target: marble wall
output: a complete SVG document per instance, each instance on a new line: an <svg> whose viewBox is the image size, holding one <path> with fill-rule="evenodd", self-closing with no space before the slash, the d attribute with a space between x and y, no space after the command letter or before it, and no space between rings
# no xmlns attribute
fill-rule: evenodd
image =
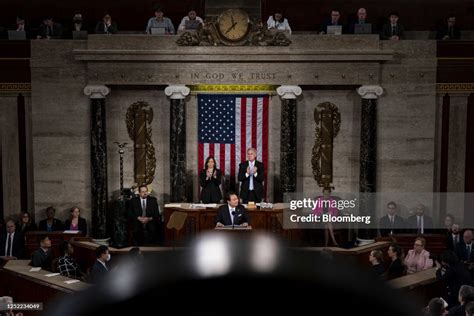
<svg viewBox="0 0 474 316"><path fill-rule="evenodd" d="M32 41L32 129L35 211L38 219L44 218L43 210L50 205L56 206L61 213L56 215L64 220L71 205L79 205L84 211L84 217L90 221L90 100L82 92L87 84L107 84L112 90L106 98L109 197L114 199L119 188L119 156L114 142L129 142L124 163L124 187L133 184L133 148L126 129L125 117L128 106L137 101L146 101L152 105L155 113L152 128L157 164L152 190L161 202L168 201L170 192L169 153L170 103L162 91L167 84L193 84L216 83L225 84L299 84L305 88L297 103L298 118L297 191L315 192L317 186L312 174L311 157L315 128L313 110L319 103L328 101L338 105L342 118L341 130L335 141L334 164L334 182L337 192L357 192L359 188L360 114L361 99L355 90L359 84L378 84L384 88L384 94L378 99L377 120L377 192L433 192L435 178L435 153L437 104L435 92L436 58L436 43L432 41L379 42L376 37L365 37L359 42L353 37L328 37L303 35L294 39L294 45L289 48L266 48L190 47L162 46L175 45L168 37L163 44L154 37L147 38L143 36L91 37L89 41ZM197 167L197 97L193 94L186 98L186 123L188 191L196 202L198 194ZM279 179L281 103L280 97L273 95L270 102L270 129L268 179L268 200L272 201ZM132 44L146 53L135 54L126 48ZM232 80L232 72L242 72L242 79ZM252 79L253 73L260 73L269 78ZM223 73L222 78L212 79L205 76ZM404 212L408 213L413 201L408 201ZM105 59L102 50L112 50Z"/></svg>

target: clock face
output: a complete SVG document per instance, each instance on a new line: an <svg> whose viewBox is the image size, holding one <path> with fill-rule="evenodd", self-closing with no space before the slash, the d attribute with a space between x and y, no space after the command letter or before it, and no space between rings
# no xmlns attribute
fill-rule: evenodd
<svg viewBox="0 0 474 316"><path fill-rule="evenodd" d="M249 29L249 18L248 14L244 11L239 9L230 9L225 11L219 16L218 21L218 27L221 34L226 40L233 41L238 41L243 39L247 33Z"/></svg>

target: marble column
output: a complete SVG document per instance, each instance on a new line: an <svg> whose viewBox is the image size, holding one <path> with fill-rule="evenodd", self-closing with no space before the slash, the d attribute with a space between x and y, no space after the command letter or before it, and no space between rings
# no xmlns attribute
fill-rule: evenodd
<svg viewBox="0 0 474 316"><path fill-rule="evenodd" d="M360 199L359 204L360 208L359 211L361 215L370 215L373 220L371 220L371 227L365 227L359 231L359 237L366 239L370 239L375 237L376 201L374 194L376 191L376 158L377 144L376 140L377 134L376 124L377 116L377 99L383 92L383 88L375 85L366 85L358 88L357 92L362 97L361 112L361 128L360 151L360 174L359 183ZM374 228L374 230L370 230L366 228Z"/></svg>
<svg viewBox="0 0 474 316"><path fill-rule="evenodd" d="M302 94L302 89L298 86L287 86L283 85L277 88L277 92L281 99L281 126L280 149L280 191L282 194L296 191L297 153L297 97Z"/></svg>
<svg viewBox="0 0 474 316"><path fill-rule="evenodd" d="M109 94L110 90L108 87L99 85L89 85L84 88L84 93L90 97L91 103L90 131L91 139L90 158L91 156L91 207L92 237L97 238L107 238L107 199L108 195L107 190L107 148L106 137L105 96Z"/></svg>
<svg viewBox="0 0 474 316"><path fill-rule="evenodd" d="M170 198L171 202L179 202L186 201L186 118L185 98L190 94L190 89L184 85L171 85L165 88L165 93L170 99L170 174Z"/></svg>

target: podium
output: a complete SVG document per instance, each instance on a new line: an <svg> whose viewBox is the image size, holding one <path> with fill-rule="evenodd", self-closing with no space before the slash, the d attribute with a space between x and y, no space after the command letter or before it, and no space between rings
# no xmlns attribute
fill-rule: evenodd
<svg viewBox="0 0 474 316"><path fill-rule="evenodd" d="M249 226L251 225L245 227L238 225L236 226L231 226L217 227L213 230L220 232L233 233L247 233L252 231L252 226Z"/></svg>

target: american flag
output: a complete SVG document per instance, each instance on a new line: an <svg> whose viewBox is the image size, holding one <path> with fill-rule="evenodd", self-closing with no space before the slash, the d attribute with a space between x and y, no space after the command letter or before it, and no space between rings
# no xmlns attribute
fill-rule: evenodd
<svg viewBox="0 0 474 316"><path fill-rule="evenodd" d="M247 148L257 148L257 160L264 163L265 171L265 184L268 171L268 121L269 95L234 95L198 94L198 172L204 168L206 158L210 156L214 158L218 167L229 184L224 190L237 189L236 186L239 164L247 160ZM266 196L266 185L264 191L264 200Z"/></svg>

